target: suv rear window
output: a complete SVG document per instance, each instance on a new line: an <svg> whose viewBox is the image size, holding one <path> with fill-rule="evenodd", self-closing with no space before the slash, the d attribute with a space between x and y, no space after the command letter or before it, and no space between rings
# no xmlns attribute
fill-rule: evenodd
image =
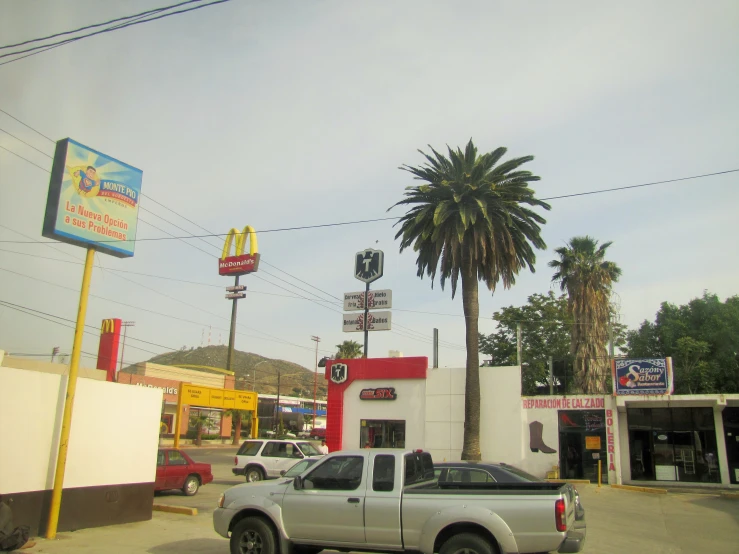
<svg viewBox="0 0 739 554"><path fill-rule="evenodd" d="M237 455L252 456L256 456L258 453L262 445L262 441L248 441L243 443L239 450L238 449Z"/></svg>

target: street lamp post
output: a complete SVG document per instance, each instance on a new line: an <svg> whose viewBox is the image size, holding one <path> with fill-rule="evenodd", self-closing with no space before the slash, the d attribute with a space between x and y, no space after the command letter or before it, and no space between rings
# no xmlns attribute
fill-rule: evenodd
<svg viewBox="0 0 739 554"><path fill-rule="evenodd" d="M124 361L124 353L126 337L126 332L128 327L135 326L135 322L131 321L124 321L120 324L124 329L123 334L123 338L121 350L121 356L120 361L119 370L121 372Z"/></svg>
<svg viewBox="0 0 739 554"><path fill-rule="evenodd" d="M317 389L317 382L318 360L318 345L321 339L317 336L311 336L311 340L315 341L316 345L315 354L314 384L313 399L313 412L312 425L315 429L316 421L316 411Z"/></svg>

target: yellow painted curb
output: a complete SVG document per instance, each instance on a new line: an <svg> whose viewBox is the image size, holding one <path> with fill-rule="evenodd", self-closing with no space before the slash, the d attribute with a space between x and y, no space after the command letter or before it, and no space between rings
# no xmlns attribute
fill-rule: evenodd
<svg viewBox="0 0 739 554"><path fill-rule="evenodd" d="M730 499L734 499L739 500L739 492L722 492L721 494L721 498Z"/></svg>
<svg viewBox="0 0 739 554"><path fill-rule="evenodd" d="M177 506L158 504L153 504L153 511L158 511L172 513L194 516L198 515L198 511L196 508L192 508L181 506Z"/></svg>
<svg viewBox="0 0 739 554"><path fill-rule="evenodd" d="M547 479L546 481L553 483L561 483L582 484L591 484L591 481L586 479Z"/></svg>
<svg viewBox="0 0 739 554"><path fill-rule="evenodd" d="M636 492L640 492L656 494L666 494L669 492L665 489L656 488L648 487L643 487L637 486L625 485L611 484L611 488L626 490Z"/></svg>

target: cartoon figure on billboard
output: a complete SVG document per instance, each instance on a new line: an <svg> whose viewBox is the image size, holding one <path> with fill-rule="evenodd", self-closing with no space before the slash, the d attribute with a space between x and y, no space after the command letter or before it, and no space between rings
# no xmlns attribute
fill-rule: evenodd
<svg viewBox="0 0 739 554"><path fill-rule="evenodd" d="M77 192L80 196L87 197L93 197L98 195L100 188L100 179L95 168L91 165L85 166L67 167L72 177L73 182Z"/></svg>

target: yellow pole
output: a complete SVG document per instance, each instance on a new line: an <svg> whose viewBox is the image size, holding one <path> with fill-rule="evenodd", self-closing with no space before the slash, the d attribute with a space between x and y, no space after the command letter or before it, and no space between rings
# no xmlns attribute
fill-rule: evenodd
<svg viewBox="0 0 739 554"><path fill-rule="evenodd" d="M598 461L598 486L600 489L602 481L601 466L602 463L600 459Z"/></svg>
<svg viewBox="0 0 739 554"><path fill-rule="evenodd" d="M46 539L54 539L56 536L59 518L72 418L79 366L91 277L94 263L95 249L91 247L87 249L85 262L72 350L60 436L58 453L46 535Z"/></svg>
<svg viewBox="0 0 739 554"><path fill-rule="evenodd" d="M257 412L255 409L252 413L252 417L251 434L252 438L258 438L258 431L259 421L257 416Z"/></svg>
<svg viewBox="0 0 739 554"><path fill-rule="evenodd" d="M180 431L181 421L183 406L183 391L184 383L180 382L178 394L177 406L176 410L175 419L174 448L179 448L180 438Z"/></svg>

